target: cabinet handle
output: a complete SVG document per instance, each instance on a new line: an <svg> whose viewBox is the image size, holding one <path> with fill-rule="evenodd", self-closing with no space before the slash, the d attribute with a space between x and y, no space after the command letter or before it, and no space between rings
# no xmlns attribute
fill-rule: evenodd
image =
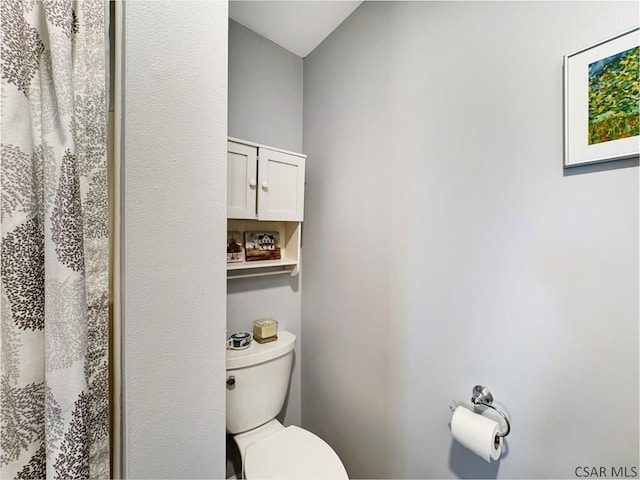
<svg viewBox="0 0 640 480"><path fill-rule="evenodd" d="M261 185L264 190L267 190L268 188L268 183L267 181L263 181Z"/></svg>
<svg viewBox="0 0 640 480"><path fill-rule="evenodd" d="M249 184L249 185L251 188L255 188L257 184L257 183L255 179L250 179Z"/></svg>

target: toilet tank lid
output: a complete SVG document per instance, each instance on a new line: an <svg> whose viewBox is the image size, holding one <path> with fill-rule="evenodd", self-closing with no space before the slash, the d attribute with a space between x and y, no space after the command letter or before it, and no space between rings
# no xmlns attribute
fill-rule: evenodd
<svg viewBox="0 0 640 480"><path fill-rule="evenodd" d="M322 439L310 432L295 426L290 426L246 447L244 467L246 478L289 480L297 480L301 479L310 480L348 480L348 475L340 459L333 449Z"/></svg>
<svg viewBox="0 0 640 480"><path fill-rule="evenodd" d="M294 348L296 339L295 335L290 332L282 330L277 333L277 340L270 342L261 344L252 340L250 347L243 350L234 350L228 349L226 355L226 369L229 370L242 368L262 363L279 357L289 352Z"/></svg>

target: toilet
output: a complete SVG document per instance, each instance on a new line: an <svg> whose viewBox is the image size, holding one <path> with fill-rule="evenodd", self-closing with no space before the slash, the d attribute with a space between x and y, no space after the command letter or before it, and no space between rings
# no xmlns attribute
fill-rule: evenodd
<svg viewBox="0 0 640 480"><path fill-rule="evenodd" d="M347 473L338 456L328 444L312 433L296 426L284 427L276 418L284 403L288 388L292 365L296 336L287 331L278 331L277 340L261 344L253 341L248 348L241 350L227 350L226 367L226 430L232 434L241 454L243 475L246 479L319 479L328 480L348 479Z"/></svg>

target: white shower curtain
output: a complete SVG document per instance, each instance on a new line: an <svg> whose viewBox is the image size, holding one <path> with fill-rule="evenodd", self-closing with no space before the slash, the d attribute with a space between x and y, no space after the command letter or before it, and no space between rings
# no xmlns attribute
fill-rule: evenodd
<svg viewBox="0 0 640 480"><path fill-rule="evenodd" d="M106 26L108 19L104 0L1 0L1 184L2 188L1 288L0 478L109 478L108 314L108 213L106 155Z"/></svg>

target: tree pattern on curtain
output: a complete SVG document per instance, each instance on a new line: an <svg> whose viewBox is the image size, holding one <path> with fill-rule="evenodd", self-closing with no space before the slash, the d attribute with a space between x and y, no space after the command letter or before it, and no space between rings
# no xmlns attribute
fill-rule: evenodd
<svg viewBox="0 0 640 480"><path fill-rule="evenodd" d="M2 235L0 252L2 285L0 343L0 478L109 478L108 315L108 212L106 155L106 22L104 0L0 0L1 34L1 209Z"/></svg>

